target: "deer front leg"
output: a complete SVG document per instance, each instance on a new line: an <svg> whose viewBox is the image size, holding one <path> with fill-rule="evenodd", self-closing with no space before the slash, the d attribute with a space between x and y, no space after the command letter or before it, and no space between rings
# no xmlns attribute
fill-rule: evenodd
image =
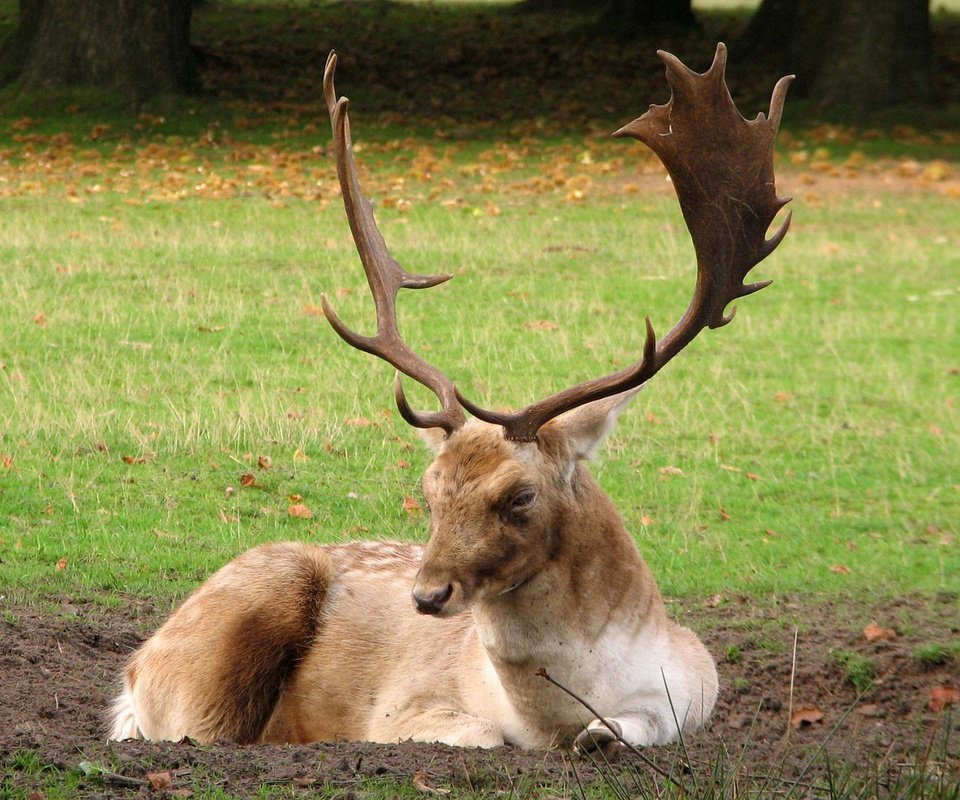
<svg viewBox="0 0 960 800"><path fill-rule="evenodd" d="M454 746L490 748L505 744L501 729L491 721L454 709L435 708L427 710L407 710L380 716L370 727L370 738L375 741L391 743L408 740L427 742L437 742Z"/></svg>
<svg viewBox="0 0 960 800"><path fill-rule="evenodd" d="M574 751L579 755L584 756L595 753L600 754L606 760L612 760L618 757L624 746L622 740L622 726L615 720L606 720L606 724L598 719L596 719L580 732L574 741Z"/></svg>
<svg viewBox="0 0 960 800"><path fill-rule="evenodd" d="M608 759L615 758L626 744L636 747L665 744L676 739L676 731L672 735L664 729L664 725L646 710L642 712L629 712L601 720L595 719L574 739L574 751L581 755L599 753Z"/></svg>

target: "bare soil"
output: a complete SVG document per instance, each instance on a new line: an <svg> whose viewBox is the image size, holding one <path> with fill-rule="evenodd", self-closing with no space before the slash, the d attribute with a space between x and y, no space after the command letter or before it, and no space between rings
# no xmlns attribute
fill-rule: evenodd
<svg viewBox="0 0 960 800"><path fill-rule="evenodd" d="M956 594L876 600L792 597L763 602L735 596L677 604L672 612L700 632L718 661L723 693L709 726L683 745L645 749L644 756L687 783L709 779L719 765L742 785L754 782L816 794L840 772L851 770L861 780L896 784L906 773L960 786L960 708L931 709L931 691L960 684L960 663L956 654L939 665L928 665L916 656L920 645L955 643L960 635L960 606ZM363 795L372 783L385 779L415 787L527 795L543 786L580 791L581 785L621 779L628 788L657 776L638 754L627 753L612 767L575 758L568 752L530 753L507 747L486 751L411 743L390 746L361 743L239 747L229 744L105 742L103 719L124 660L164 617L163 609L134 598L116 608L104 603L56 601L42 607L0 601L0 786L27 796L50 779L50 772L36 772L39 763L76 776L84 762L97 765L109 773L80 778L81 795L96 797L181 796L217 788L240 797L255 796L264 785L278 785L295 794ZM861 695L849 680L841 654L855 653L872 663L873 683ZM893 639L868 642L863 629L871 623L896 631ZM819 720L791 727L790 718L803 706ZM35 755L33 769L27 769L24 753ZM170 778L165 790L150 785Z"/></svg>

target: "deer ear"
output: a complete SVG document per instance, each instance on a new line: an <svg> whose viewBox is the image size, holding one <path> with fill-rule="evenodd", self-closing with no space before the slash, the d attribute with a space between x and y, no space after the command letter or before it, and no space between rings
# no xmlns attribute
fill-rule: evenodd
<svg viewBox="0 0 960 800"><path fill-rule="evenodd" d="M428 428L416 428L421 438L427 445L431 452L437 455L446 439L446 432L441 428L432 427Z"/></svg>
<svg viewBox="0 0 960 800"><path fill-rule="evenodd" d="M591 459L595 457L604 439L612 430L619 415L640 391L642 386L581 406L556 417L549 425L569 442L574 459Z"/></svg>

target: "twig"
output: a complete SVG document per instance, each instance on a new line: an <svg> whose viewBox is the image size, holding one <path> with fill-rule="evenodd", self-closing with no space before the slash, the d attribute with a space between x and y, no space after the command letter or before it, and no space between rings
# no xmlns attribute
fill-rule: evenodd
<svg viewBox="0 0 960 800"><path fill-rule="evenodd" d="M148 780L131 777L120 774L107 771L102 771L94 776L97 777L105 783L121 787L140 787L149 785Z"/></svg>
<svg viewBox="0 0 960 800"><path fill-rule="evenodd" d="M464 759L462 755L460 755L460 765L463 770L469 790L472 792L475 792L475 790L471 776L467 767Z"/></svg>
<svg viewBox="0 0 960 800"><path fill-rule="evenodd" d="M625 740L620 733L585 700L550 676L546 669L542 667L536 671L536 675L543 678L564 692L591 713L603 726L607 728L617 741L628 749L650 768L679 788L683 788L682 783L675 778L667 771L663 769L649 758L637 748Z"/></svg>
<svg viewBox="0 0 960 800"><path fill-rule="evenodd" d="M787 723L784 739L789 739L791 729L793 710L795 673L797 657L798 631L798 626L795 626L789 689Z"/></svg>

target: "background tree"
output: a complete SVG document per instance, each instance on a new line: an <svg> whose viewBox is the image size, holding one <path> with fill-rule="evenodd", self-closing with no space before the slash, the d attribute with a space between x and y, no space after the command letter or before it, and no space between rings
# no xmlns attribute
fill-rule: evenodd
<svg viewBox="0 0 960 800"><path fill-rule="evenodd" d="M692 9L692 0L522 0L517 6L522 10L536 12L563 12L572 10L597 9L600 13L600 27L605 31L631 37L667 29L688 28L697 25Z"/></svg>
<svg viewBox="0 0 960 800"><path fill-rule="evenodd" d="M932 62L929 0L762 0L736 50L770 62L772 70L797 73L796 95L809 98L817 109L837 108L859 113L894 105L926 103L932 99ZM15 80L26 91L76 84L96 85L121 94L136 104L158 93L188 91L196 87L197 68L190 42L192 0L20 0L19 26L0 51L0 84ZM638 37L673 28L686 28L697 25L690 0L525 0L519 7L559 13L586 6L599 16L602 29L621 36Z"/></svg>
<svg viewBox="0 0 960 800"><path fill-rule="evenodd" d="M931 41L929 0L763 0L736 49L740 55L755 54L774 58L781 70L797 73L796 94L809 98L820 108L838 108L862 112L900 104L923 103L931 98Z"/></svg>
<svg viewBox="0 0 960 800"><path fill-rule="evenodd" d="M118 91L136 103L160 92L190 90L196 85L196 64L190 45L191 0L20 0L19 25L0 54L0 79L5 83L15 80L26 91L80 84L92 85Z"/></svg>
<svg viewBox="0 0 960 800"><path fill-rule="evenodd" d="M601 19L601 24L604 28L620 31L627 35L639 34L671 28L687 28L695 26L696 20L693 13L691 0L607 0Z"/></svg>

